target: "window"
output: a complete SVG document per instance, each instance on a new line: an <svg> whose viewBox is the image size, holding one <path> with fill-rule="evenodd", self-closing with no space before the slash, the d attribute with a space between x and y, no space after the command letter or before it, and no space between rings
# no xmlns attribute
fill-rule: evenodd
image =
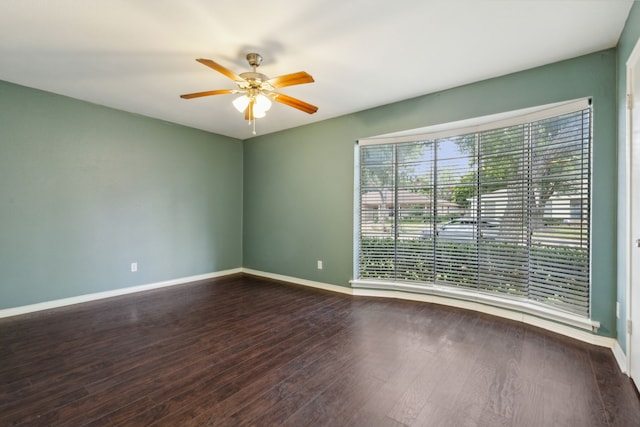
<svg viewBox="0 0 640 427"><path fill-rule="evenodd" d="M484 296L547 313L552 312L587 319L590 315L590 213L592 114L589 100L580 100L504 121L483 123L472 129L450 129L436 133L361 140L358 147L357 230L356 243L357 271L354 287L375 287L429 292L438 289L456 290L456 297L465 296L472 298ZM389 211L388 217L378 214Z"/></svg>

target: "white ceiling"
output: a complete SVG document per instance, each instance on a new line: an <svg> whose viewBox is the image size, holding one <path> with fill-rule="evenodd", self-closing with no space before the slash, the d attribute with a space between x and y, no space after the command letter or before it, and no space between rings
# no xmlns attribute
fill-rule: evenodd
<svg viewBox="0 0 640 427"><path fill-rule="evenodd" d="M271 77L303 70L314 76L315 83L283 88L279 91L320 107L313 116L278 103L257 124L258 134L270 133L577 56L616 46L633 0L275 0L265 1L161 0L0 0L0 79L147 116L242 139L253 136L242 115L232 108L233 94L186 100L179 98L179 94L236 87L230 79L196 62L194 58L209 58L238 73L250 70L244 55L254 50L265 57L259 71Z"/></svg>

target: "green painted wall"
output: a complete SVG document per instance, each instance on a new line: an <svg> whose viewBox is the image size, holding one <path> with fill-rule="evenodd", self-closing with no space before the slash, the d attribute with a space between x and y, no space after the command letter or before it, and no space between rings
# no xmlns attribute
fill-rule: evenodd
<svg viewBox="0 0 640 427"><path fill-rule="evenodd" d="M353 199L354 143L360 138L590 96L594 97L593 282L593 318L601 322L603 335L616 336L615 303L617 294L616 225L617 180L616 161L618 103L616 81L618 57L615 49L601 52L273 134L239 141L6 83L0 83L0 295L0 309L240 267L343 286L352 278L353 252ZM130 273L129 263L138 261L140 272ZM324 260L324 270L316 270L316 260Z"/></svg>
<svg viewBox="0 0 640 427"><path fill-rule="evenodd" d="M618 300L620 304L620 317L617 322L618 334L618 342L625 353L627 346L626 340L627 298L627 286L626 243L626 239L630 232L627 228L627 211L628 207L626 198L627 188L626 180L628 176L626 150L626 131L627 127L626 118L626 63L633 49L640 38L640 3L635 2L628 17L617 48L618 57L617 66L617 83L618 137L618 213L617 217L618 225L618 251L619 255L617 265L618 277L617 286Z"/></svg>
<svg viewBox="0 0 640 427"><path fill-rule="evenodd" d="M242 263L242 145L240 141L139 116L0 81L0 309L241 267ZM139 272L130 273L130 262L139 262Z"/></svg>
<svg viewBox="0 0 640 427"><path fill-rule="evenodd" d="M601 322L600 334L615 337L616 261L616 204L617 177L616 172L616 51L612 49L585 56L408 100L282 132L252 138L244 142L244 210L243 267L303 279L346 286L352 277L353 253L353 208L354 142L360 138L465 119L590 96L594 98L593 237L593 318ZM324 260L324 270L316 270L317 259Z"/></svg>

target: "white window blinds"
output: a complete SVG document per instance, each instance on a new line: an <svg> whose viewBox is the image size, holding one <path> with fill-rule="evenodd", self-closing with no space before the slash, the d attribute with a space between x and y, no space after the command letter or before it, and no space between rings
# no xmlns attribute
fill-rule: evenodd
<svg viewBox="0 0 640 427"><path fill-rule="evenodd" d="M449 130L435 134L361 141L359 149L359 167L357 251L357 278L388 283L405 283L443 286L530 303L588 318L590 313L590 248L591 108L586 100L577 105L572 104L499 123L486 123L474 129Z"/></svg>

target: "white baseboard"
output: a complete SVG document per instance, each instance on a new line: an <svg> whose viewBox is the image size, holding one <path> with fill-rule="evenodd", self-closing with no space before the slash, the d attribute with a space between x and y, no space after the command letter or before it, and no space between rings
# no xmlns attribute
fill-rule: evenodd
<svg viewBox="0 0 640 427"><path fill-rule="evenodd" d="M627 358L625 353L620 346L617 340L615 344L612 348L612 351L622 373L629 375L629 371L628 367L629 367Z"/></svg>
<svg viewBox="0 0 640 427"><path fill-rule="evenodd" d="M471 310L532 325L553 332L591 344L612 349L619 343L613 338L605 337L593 334L588 331L578 329L530 315L474 302L454 299L425 294L419 294L389 290L350 288L281 275L243 268L243 273L315 288L357 296L382 297L433 303Z"/></svg>
<svg viewBox="0 0 640 427"><path fill-rule="evenodd" d="M289 276L282 275L249 269L243 268L242 272L247 274L266 278L310 287L346 294L353 295L353 289L341 286L329 284L321 282L312 281Z"/></svg>
<svg viewBox="0 0 640 427"><path fill-rule="evenodd" d="M174 279L166 281L124 288L89 294L66 298L28 305L0 310L0 318L8 317L61 307L71 305L107 298L172 286L235 274L243 272L241 268L233 269L198 275Z"/></svg>

